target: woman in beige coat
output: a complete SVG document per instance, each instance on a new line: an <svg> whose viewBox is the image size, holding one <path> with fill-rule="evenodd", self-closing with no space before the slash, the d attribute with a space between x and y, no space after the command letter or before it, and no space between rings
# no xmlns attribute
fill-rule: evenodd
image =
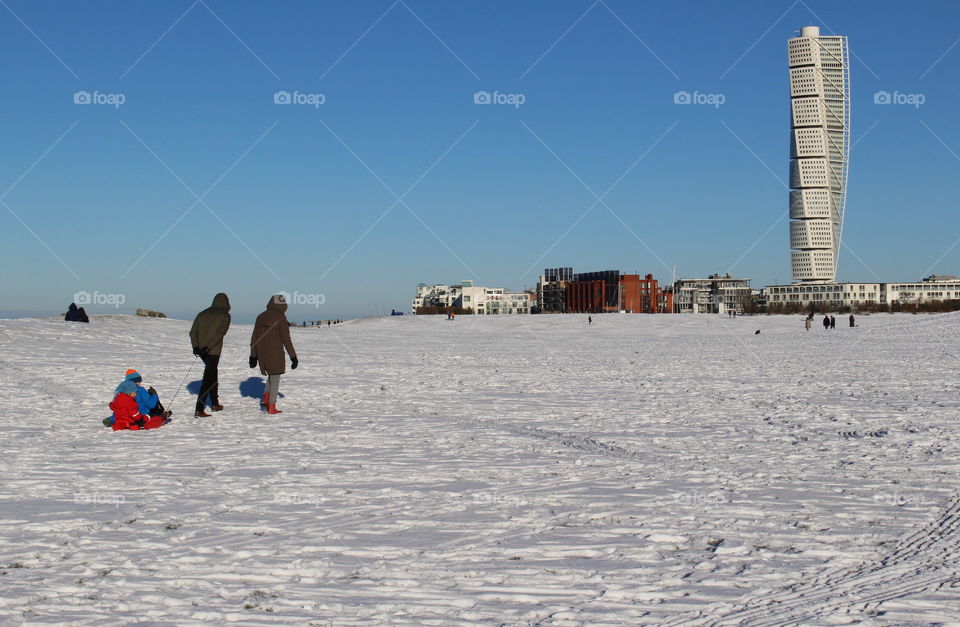
<svg viewBox="0 0 960 627"><path fill-rule="evenodd" d="M251 339L251 347L249 364L252 369L259 363L262 374L267 376L267 383L262 402L266 407L269 414L283 413L276 406L280 377L285 371L285 360L284 349L289 356L292 370L298 368L298 359L290 337L289 324L285 315L287 304L283 295L274 295L269 301L265 311L257 317Z"/></svg>

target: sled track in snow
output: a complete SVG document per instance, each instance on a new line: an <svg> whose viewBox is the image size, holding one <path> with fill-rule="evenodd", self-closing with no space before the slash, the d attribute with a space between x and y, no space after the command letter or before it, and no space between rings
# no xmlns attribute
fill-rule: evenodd
<svg viewBox="0 0 960 627"><path fill-rule="evenodd" d="M851 569L847 568L826 572L808 583L799 583L789 588L747 601L740 607L732 608L725 604L702 611L698 617L688 617L671 624L695 623L713 626L740 624L759 625L780 625L806 622L845 612L870 615L883 602L921 592L935 590L960 583L960 495L955 495L936 520L919 530L901 539L891 552L880 559Z"/></svg>

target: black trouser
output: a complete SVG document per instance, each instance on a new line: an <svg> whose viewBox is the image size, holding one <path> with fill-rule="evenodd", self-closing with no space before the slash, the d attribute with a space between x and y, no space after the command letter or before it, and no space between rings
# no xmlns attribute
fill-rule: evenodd
<svg viewBox="0 0 960 627"><path fill-rule="evenodd" d="M165 410L161 402L158 401L156 406L150 410L149 415L152 416L158 416L162 415Z"/></svg>
<svg viewBox="0 0 960 627"><path fill-rule="evenodd" d="M205 409L205 401L209 395L211 406L215 405L219 405L218 394L218 366L220 355L214 355L210 354L205 357L201 357L205 366L200 391L197 402L196 409L198 411Z"/></svg>

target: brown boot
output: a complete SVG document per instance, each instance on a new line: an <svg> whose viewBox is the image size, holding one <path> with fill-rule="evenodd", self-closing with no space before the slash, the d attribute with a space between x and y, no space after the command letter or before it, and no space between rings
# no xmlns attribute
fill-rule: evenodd
<svg viewBox="0 0 960 627"><path fill-rule="evenodd" d="M199 410L195 412L195 417L199 417L197 418L204 417L210 417L211 415L206 413L204 410Z"/></svg>
<svg viewBox="0 0 960 627"><path fill-rule="evenodd" d="M216 412L222 411L224 408L222 405L218 404L211 406L211 411Z"/></svg>

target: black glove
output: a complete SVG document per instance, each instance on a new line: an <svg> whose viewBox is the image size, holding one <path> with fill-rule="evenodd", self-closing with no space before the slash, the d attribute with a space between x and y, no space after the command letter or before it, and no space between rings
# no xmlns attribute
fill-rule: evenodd
<svg viewBox="0 0 960 627"><path fill-rule="evenodd" d="M195 356L199 356L200 354L200 348L195 346L193 348L193 353Z"/></svg>
<svg viewBox="0 0 960 627"><path fill-rule="evenodd" d="M200 348L198 354L201 359L206 359L207 356L209 356L209 349L205 346Z"/></svg>
<svg viewBox="0 0 960 627"><path fill-rule="evenodd" d="M249 367L254 369L257 365L257 358L253 356L249 356Z"/></svg>
<svg viewBox="0 0 960 627"><path fill-rule="evenodd" d="M297 357L292 357L291 360L291 369L293 370L297 369L299 362Z"/></svg>
<svg viewBox="0 0 960 627"><path fill-rule="evenodd" d="M152 386L148 388L148 393L153 396L157 396L157 392Z"/></svg>

